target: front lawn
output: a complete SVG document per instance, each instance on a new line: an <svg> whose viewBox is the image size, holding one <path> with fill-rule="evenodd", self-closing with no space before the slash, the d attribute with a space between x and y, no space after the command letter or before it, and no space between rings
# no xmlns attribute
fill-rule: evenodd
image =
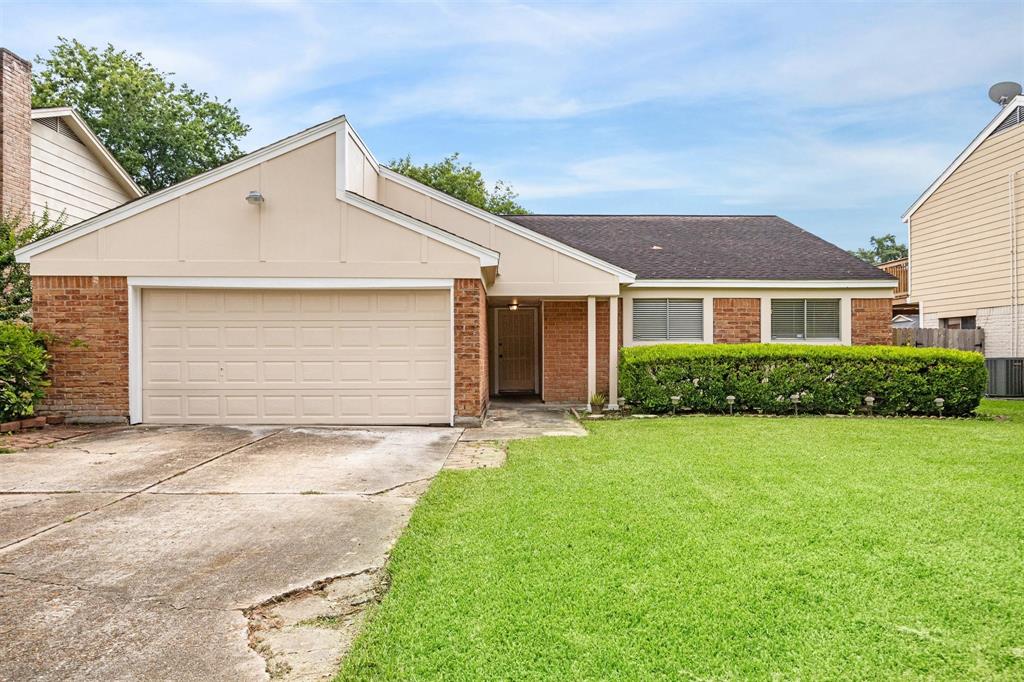
<svg viewBox="0 0 1024 682"><path fill-rule="evenodd" d="M620 421L594 424L589 438L550 438L514 443L505 468L441 474L418 506L390 561L393 586L346 660L338 679L708 679L1021 678L1024 674L1024 403L987 401L983 413L1011 417L968 420L712 417Z"/></svg>

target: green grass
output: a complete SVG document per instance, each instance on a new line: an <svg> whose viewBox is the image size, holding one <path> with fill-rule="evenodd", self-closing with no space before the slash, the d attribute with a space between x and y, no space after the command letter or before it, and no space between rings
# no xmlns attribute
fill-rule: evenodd
<svg viewBox="0 0 1024 682"><path fill-rule="evenodd" d="M348 657L337 679L885 679L897 677L940 679L1024 678L1024 403L986 401L983 418L971 420L707 417L596 423L587 439L551 438L513 443L504 469L442 472L417 508L389 563L393 584Z"/></svg>

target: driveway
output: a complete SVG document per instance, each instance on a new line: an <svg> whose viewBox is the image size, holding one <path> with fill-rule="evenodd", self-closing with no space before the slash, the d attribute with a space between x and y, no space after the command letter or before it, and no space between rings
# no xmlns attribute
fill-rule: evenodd
<svg viewBox="0 0 1024 682"><path fill-rule="evenodd" d="M250 428L216 427L133 427L89 435L44 448L0 455L0 679L163 680L266 679L267 661L250 646L253 608L344 576L366 576L382 566L415 501L443 465L461 430L444 428Z"/></svg>

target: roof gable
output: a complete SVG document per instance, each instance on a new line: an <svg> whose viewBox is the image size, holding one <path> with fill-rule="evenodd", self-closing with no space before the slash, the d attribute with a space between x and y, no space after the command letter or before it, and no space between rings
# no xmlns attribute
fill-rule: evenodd
<svg viewBox="0 0 1024 682"><path fill-rule="evenodd" d="M60 120L73 134L75 139L88 149L111 176L124 190L130 197L135 198L143 196L144 192L121 165L106 146L99 139L82 117L73 109L69 107L55 107L51 108L32 109L30 118L34 121L52 118Z"/></svg>
<svg viewBox="0 0 1024 682"><path fill-rule="evenodd" d="M911 217L938 189L978 148L981 144L993 134L1009 128L1003 126L1011 116L1016 117L1019 123L1021 119L1019 109L1024 106L1024 95L1018 95L1001 109L1000 111L989 123L906 211L901 218L903 222L907 222Z"/></svg>

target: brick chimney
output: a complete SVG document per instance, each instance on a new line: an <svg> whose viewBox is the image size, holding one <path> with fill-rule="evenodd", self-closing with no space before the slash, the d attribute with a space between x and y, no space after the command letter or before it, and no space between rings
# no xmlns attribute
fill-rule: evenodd
<svg viewBox="0 0 1024 682"><path fill-rule="evenodd" d="M0 48L0 214L27 214L30 209L31 99L31 62L25 60L4 48Z"/></svg>

